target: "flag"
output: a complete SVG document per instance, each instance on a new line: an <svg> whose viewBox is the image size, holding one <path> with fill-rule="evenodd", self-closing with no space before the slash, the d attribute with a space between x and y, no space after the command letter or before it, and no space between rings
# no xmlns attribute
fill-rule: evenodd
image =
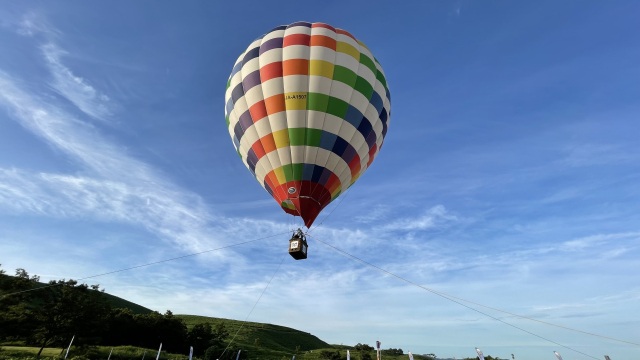
<svg viewBox="0 0 640 360"><path fill-rule="evenodd" d="M162 343L161 342L159 348L156 358L156 360L159 360L162 347Z"/></svg>
<svg viewBox="0 0 640 360"><path fill-rule="evenodd" d="M70 349L70 348L74 340L75 336L76 335L73 335L68 347L66 351L64 359L65 358L66 360L69 353Z"/></svg>
<svg viewBox="0 0 640 360"><path fill-rule="evenodd" d="M410 352L408 352L409 360L414 360L413 354Z"/></svg>
<svg viewBox="0 0 640 360"><path fill-rule="evenodd" d="M194 347L190 346L189 359L190 360L192 360L193 352L193 348Z"/></svg>
<svg viewBox="0 0 640 360"><path fill-rule="evenodd" d="M476 348L475 349L480 360L484 360L484 356L482 351L480 349Z"/></svg>
<svg viewBox="0 0 640 360"><path fill-rule="evenodd" d="M562 357L558 352L554 351L555 357L556 355L557 360L563 360Z"/></svg>

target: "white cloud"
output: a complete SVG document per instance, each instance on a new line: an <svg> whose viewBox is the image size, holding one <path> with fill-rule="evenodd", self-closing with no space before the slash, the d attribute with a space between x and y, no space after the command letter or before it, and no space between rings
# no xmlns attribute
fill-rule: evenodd
<svg viewBox="0 0 640 360"><path fill-rule="evenodd" d="M117 146L108 142L97 133L94 128L60 109L29 94L17 86L8 75L0 72L0 103L7 107L19 123L55 148L60 150L86 167L90 175L83 176L56 174L36 174L14 169L1 169L0 176L3 180L0 192L5 210L31 213L57 217L83 217L136 224L165 239L170 240L192 251L201 251L215 246L215 237L210 236L212 229L209 224L215 219L217 224L230 231L236 228L238 220L216 218L197 195L176 187L146 164L129 156Z"/></svg>
<svg viewBox="0 0 640 360"><path fill-rule="evenodd" d="M73 72L62 63L62 59L67 53L54 43L50 42L41 47L46 63L50 70L53 80L51 84L53 88L75 105L82 111L88 115L96 119L106 121L112 114L114 105L106 94L100 92L90 85L89 81L81 77L74 75Z"/></svg>
<svg viewBox="0 0 640 360"><path fill-rule="evenodd" d="M32 37L32 36L43 35L47 37L52 38L58 36L59 32L49 24L44 16L37 12L32 11L32 12L27 13L21 17L16 30L20 35Z"/></svg>
<svg viewBox="0 0 640 360"><path fill-rule="evenodd" d="M449 222L453 222L459 219L454 215L449 214L445 207L441 205L437 205L428 209L420 216L411 218L409 217L404 217L394 221L387 223L380 227L382 230L393 231L406 231L425 230L433 228Z"/></svg>
<svg viewBox="0 0 640 360"><path fill-rule="evenodd" d="M613 243L617 240L627 240L640 238L640 232L629 232L625 233L597 234L570 240L563 243L560 247L561 250L568 251L581 251L607 243Z"/></svg>

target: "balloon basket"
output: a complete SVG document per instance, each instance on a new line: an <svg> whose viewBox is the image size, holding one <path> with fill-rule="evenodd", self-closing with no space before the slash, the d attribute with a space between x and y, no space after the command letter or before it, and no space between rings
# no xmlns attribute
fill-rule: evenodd
<svg viewBox="0 0 640 360"><path fill-rule="evenodd" d="M290 239L289 244L289 253L293 258L297 260L306 259L307 255L308 245L306 239L303 237L299 237L298 235L294 234L292 238Z"/></svg>

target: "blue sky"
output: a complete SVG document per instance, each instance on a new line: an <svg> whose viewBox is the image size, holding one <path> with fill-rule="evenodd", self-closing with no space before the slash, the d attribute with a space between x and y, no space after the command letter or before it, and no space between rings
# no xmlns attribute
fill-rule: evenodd
<svg viewBox="0 0 640 360"><path fill-rule="evenodd" d="M404 2L328 1L312 3L264 1L246 2L170 1L48 2L3 2L0 12L0 261L9 274L19 266L44 279L77 278L155 310L272 323L307 331L332 344L382 343L382 347L458 358L475 356L474 347L499 358L552 359L554 349L568 359L629 359L640 355L640 326L640 93L639 2L502 2L442 1ZM235 153L224 122L224 94L227 78L238 55L256 38L276 26L301 20L325 22L347 30L367 44L384 68L392 96L391 123L383 149L372 166L351 189L323 211L310 234L310 259L296 262L286 254L289 232L302 224L284 212L256 182ZM97 277L92 276L200 252L199 255ZM624 341L610 340L518 317L513 314ZM449 295L487 316L439 296L426 289ZM366 261L360 262L335 250L332 246Z"/></svg>

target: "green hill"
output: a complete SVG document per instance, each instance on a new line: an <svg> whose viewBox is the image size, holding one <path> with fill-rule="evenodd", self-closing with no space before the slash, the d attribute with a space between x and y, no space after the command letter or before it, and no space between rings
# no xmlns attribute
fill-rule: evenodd
<svg viewBox="0 0 640 360"><path fill-rule="evenodd" d="M108 302L113 308L125 308L131 310L135 314L147 314L153 312L152 310L140 305L105 292L101 292ZM4 274L0 274L0 296L12 293L15 291L21 291L15 289L7 288L3 285L8 284L8 283L16 277ZM48 283L36 282L33 284L35 288L42 288L52 286ZM31 298L31 301L38 301L38 297L36 296Z"/></svg>
<svg viewBox="0 0 640 360"><path fill-rule="evenodd" d="M110 305L114 308L125 308L131 310L135 314L148 314L154 312L152 310L140 305L121 298L107 293L103 293L107 300Z"/></svg>
<svg viewBox="0 0 640 360"><path fill-rule="evenodd" d="M358 351L352 346L330 345L310 333L278 325L192 315L160 314L140 305L110 294L96 290L97 286L86 292L75 293L67 291L64 304L68 305L70 301L76 301L78 305L72 306L75 317L79 308L94 309L86 305L100 303L99 298L104 297L111 308L128 309L137 316L126 315L126 312L117 312L115 317L98 321L92 325L98 315L95 311L82 315L72 329L50 325L57 329L56 338L42 346L63 347L77 327L83 327L87 337L76 339L78 351L86 352L86 358L103 358L109 354L112 348L106 344L128 344L122 341L123 335L131 346L117 346L115 360L139 358L146 349L152 352L158 339L164 337L167 351L179 352L189 345L184 328L193 329L195 325L208 323L213 328L223 325L223 331L228 334L224 340L228 356L240 349L244 359L289 360L294 354L297 360L346 360L346 351L351 349L351 358L355 360L375 360L375 352L371 347ZM14 356L9 352L24 353L38 352L39 348L30 346L43 344L34 342L25 330L32 326L43 331L51 327L42 327L42 321L48 321L50 312L42 310L42 304L47 303L50 308L60 311L70 308L56 304L52 305L51 291L44 289L51 285L38 282L38 277L29 277L25 271L22 277L14 277L0 273L0 351L0 359L17 359L23 356ZM400 351L385 354L386 360L406 360L406 355ZM184 359L186 355L175 354L171 359ZM93 345L93 347L82 347L83 340ZM416 360L427 360L425 356L414 355ZM75 287L77 283L52 285ZM55 315L69 318L69 314L60 314ZM88 302L81 302L85 298L93 299ZM199 348L200 355L205 350Z"/></svg>
<svg viewBox="0 0 640 360"><path fill-rule="evenodd" d="M278 325L259 323L192 315L173 315L183 320L189 329L198 323L208 323L214 326L222 322L229 333L229 339L233 348L240 348L253 354L259 354L268 355L271 359L276 355L288 356L312 350L331 348L332 346L309 333Z"/></svg>

